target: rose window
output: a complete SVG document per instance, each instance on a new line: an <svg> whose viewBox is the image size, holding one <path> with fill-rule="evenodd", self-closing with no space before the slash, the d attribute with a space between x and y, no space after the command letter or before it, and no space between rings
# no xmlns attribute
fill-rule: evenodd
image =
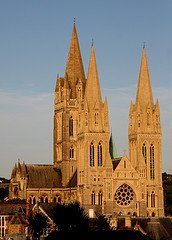
<svg viewBox="0 0 172 240"><path fill-rule="evenodd" d="M114 198L117 204L122 206L126 206L130 204L131 204L134 199L134 192L132 188L128 185L126 184L124 184L120 186L117 190L115 194Z"/></svg>

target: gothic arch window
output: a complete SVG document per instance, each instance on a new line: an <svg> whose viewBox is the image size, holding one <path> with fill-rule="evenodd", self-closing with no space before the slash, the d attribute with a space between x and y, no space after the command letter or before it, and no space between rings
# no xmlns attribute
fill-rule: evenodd
<svg viewBox="0 0 172 240"><path fill-rule="evenodd" d="M126 168L126 161L124 159L124 168Z"/></svg>
<svg viewBox="0 0 172 240"><path fill-rule="evenodd" d="M95 113L95 125L98 125L98 113Z"/></svg>
<svg viewBox="0 0 172 240"><path fill-rule="evenodd" d="M154 167L154 146L155 145L151 144L150 149L150 179L153 180L154 180L155 176Z"/></svg>
<svg viewBox="0 0 172 240"><path fill-rule="evenodd" d="M81 99L82 97L81 91L81 87L78 87L78 98Z"/></svg>
<svg viewBox="0 0 172 240"><path fill-rule="evenodd" d="M98 195L98 204L101 205L102 205L102 192L100 191Z"/></svg>
<svg viewBox="0 0 172 240"><path fill-rule="evenodd" d="M91 204L94 205L95 205L95 192L93 191L91 195Z"/></svg>
<svg viewBox="0 0 172 240"><path fill-rule="evenodd" d="M34 205L35 203L36 205L36 198L34 196L32 201Z"/></svg>
<svg viewBox="0 0 172 240"><path fill-rule="evenodd" d="M73 144L70 148L70 158L74 158L74 149Z"/></svg>
<svg viewBox="0 0 172 240"><path fill-rule="evenodd" d="M73 136L73 120L72 115L69 120L69 136Z"/></svg>
<svg viewBox="0 0 172 240"><path fill-rule="evenodd" d="M99 142L98 147L98 166L102 166L102 146L101 142Z"/></svg>
<svg viewBox="0 0 172 240"><path fill-rule="evenodd" d="M44 198L42 196L40 199L41 204L42 203L44 203Z"/></svg>
<svg viewBox="0 0 172 240"><path fill-rule="evenodd" d="M155 206L155 193L153 191L151 194L151 207L154 208Z"/></svg>
<svg viewBox="0 0 172 240"><path fill-rule="evenodd" d="M56 120L57 134L57 140L60 140L61 138L61 136L62 132L61 134L62 129L61 125L62 121L61 120L61 116L59 115L57 115Z"/></svg>
<svg viewBox="0 0 172 240"><path fill-rule="evenodd" d="M88 113L85 113L85 126L89 125L88 124Z"/></svg>
<svg viewBox="0 0 172 240"><path fill-rule="evenodd" d="M48 204L48 197L46 196L44 200L46 204L47 202Z"/></svg>
<svg viewBox="0 0 172 240"><path fill-rule="evenodd" d="M146 164L147 160L147 151L145 142L142 146L142 153Z"/></svg>
<svg viewBox="0 0 172 240"><path fill-rule="evenodd" d="M91 142L90 147L90 166L93 167L94 165L94 146L93 142Z"/></svg>
<svg viewBox="0 0 172 240"><path fill-rule="evenodd" d="M18 197L18 186L15 186L14 189L14 195L17 199Z"/></svg>
<svg viewBox="0 0 172 240"><path fill-rule="evenodd" d="M150 119L151 121L150 116L150 112L147 112L147 126L150 126Z"/></svg>

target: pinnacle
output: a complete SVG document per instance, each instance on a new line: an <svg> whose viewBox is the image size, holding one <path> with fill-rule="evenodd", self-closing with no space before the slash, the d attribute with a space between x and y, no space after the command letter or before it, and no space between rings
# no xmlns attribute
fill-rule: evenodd
<svg viewBox="0 0 172 240"><path fill-rule="evenodd" d="M85 80L85 76L83 64L80 49L79 42L76 29L76 25L74 21L74 24L71 41L69 50L68 57L67 61L66 68L65 76L67 76L71 90L71 96L72 98L76 98L76 84L79 78L83 83Z"/></svg>
<svg viewBox="0 0 172 240"><path fill-rule="evenodd" d="M88 70L88 74L86 88L86 92L85 92L88 103L88 106L93 108L96 105L102 103L102 99L101 95L99 79L98 74L96 60L94 49L94 48L92 45L91 52L89 66Z"/></svg>
<svg viewBox="0 0 172 240"><path fill-rule="evenodd" d="M142 56L140 68L139 79L137 91L136 102L136 104L141 106L142 107L148 107L146 106L151 105L152 107L153 103L152 90L151 88L149 74L147 61L146 54L146 48L144 47L142 51Z"/></svg>

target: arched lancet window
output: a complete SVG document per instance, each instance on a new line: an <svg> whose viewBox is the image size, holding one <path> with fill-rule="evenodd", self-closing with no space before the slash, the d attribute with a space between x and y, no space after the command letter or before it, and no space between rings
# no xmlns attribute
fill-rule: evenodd
<svg viewBox="0 0 172 240"><path fill-rule="evenodd" d="M95 125L98 125L98 113L95 113Z"/></svg>
<svg viewBox="0 0 172 240"><path fill-rule="evenodd" d="M155 145L151 144L150 149L150 179L153 180L154 180L155 176L154 167L154 146Z"/></svg>
<svg viewBox="0 0 172 240"><path fill-rule="evenodd" d="M147 160L147 153L146 146L145 142L142 146L142 153L146 164Z"/></svg>
<svg viewBox="0 0 172 240"><path fill-rule="evenodd" d="M32 198L30 196L29 201L29 203L32 204Z"/></svg>
<svg viewBox="0 0 172 240"><path fill-rule="evenodd" d="M37 198L33 197L33 204L36 204L36 199Z"/></svg>
<svg viewBox="0 0 172 240"><path fill-rule="evenodd" d="M91 204L94 205L95 205L95 192L93 191L91 195Z"/></svg>
<svg viewBox="0 0 172 240"><path fill-rule="evenodd" d="M93 142L91 142L90 147L90 166L94 166L94 146Z"/></svg>
<svg viewBox="0 0 172 240"><path fill-rule="evenodd" d="M98 166L102 166L102 146L101 142L99 142L98 147Z"/></svg>
<svg viewBox="0 0 172 240"><path fill-rule="evenodd" d="M89 125L88 124L88 115L89 114L85 113L85 126Z"/></svg>
<svg viewBox="0 0 172 240"><path fill-rule="evenodd" d="M151 194L151 207L154 208L155 206L155 193L153 191Z"/></svg>
<svg viewBox="0 0 172 240"><path fill-rule="evenodd" d="M53 200L54 203L61 203L61 198L57 195L56 195Z"/></svg>
<svg viewBox="0 0 172 240"><path fill-rule="evenodd" d="M73 120L72 115L69 120L69 136L73 136Z"/></svg>
<svg viewBox="0 0 172 240"><path fill-rule="evenodd" d="M78 98L81 99L82 97L81 91L81 87L78 87Z"/></svg>
<svg viewBox="0 0 172 240"><path fill-rule="evenodd" d="M98 197L98 204L101 205L102 205L102 192L99 192Z"/></svg>
<svg viewBox="0 0 172 240"><path fill-rule="evenodd" d="M124 159L124 168L126 168L126 161Z"/></svg>
<svg viewBox="0 0 172 240"><path fill-rule="evenodd" d="M147 125L150 126L150 112L147 112Z"/></svg>
<svg viewBox="0 0 172 240"><path fill-rule="evenodd" d="M42 196L40 199L41 204L42 203L44 203L44 198Z"/></svg>
<svg viewBox="0 0 172 240"><path fill-rule="evenodd" d="M74 158L74 149L72 145L70 148L70 158Z"/></svg>
<svg viewBox="0 0 172 240"><path fill-rule="evenodd" d="M45 203L48 203L48 197L46 195L45 199Z"/></svg>

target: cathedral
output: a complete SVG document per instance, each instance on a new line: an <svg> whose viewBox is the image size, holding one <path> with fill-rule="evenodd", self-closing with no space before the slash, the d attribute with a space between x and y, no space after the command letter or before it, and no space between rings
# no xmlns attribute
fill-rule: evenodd
<svg viewBox="0 0 172 240"><path fill-rule="evenodd" d="M16 163L12 171L11 176L9 190L9 199L17 198L24 199L29 203L34 204L38 202L49 203L66 203L78 201L88 214L93 217L96 213L101 213L107 216L118 215L145 216L164 216L164 207L162 181L162 135L160 119L160 111L158 99L154 105L148 69L145 45L143 48L135 103L131 102L129 111L128 130L128 150L129 154L118 157L114 154L112 134L110 133L108 103L106 98L102 99L96 58L93 43L92 45L87 76L85 74L76 28L76 24L74 23L70 46L67 60L65 72L63 77L57 77L54 98L54 134L53 139L54 159L52 164L36 164Z"/></svg>

